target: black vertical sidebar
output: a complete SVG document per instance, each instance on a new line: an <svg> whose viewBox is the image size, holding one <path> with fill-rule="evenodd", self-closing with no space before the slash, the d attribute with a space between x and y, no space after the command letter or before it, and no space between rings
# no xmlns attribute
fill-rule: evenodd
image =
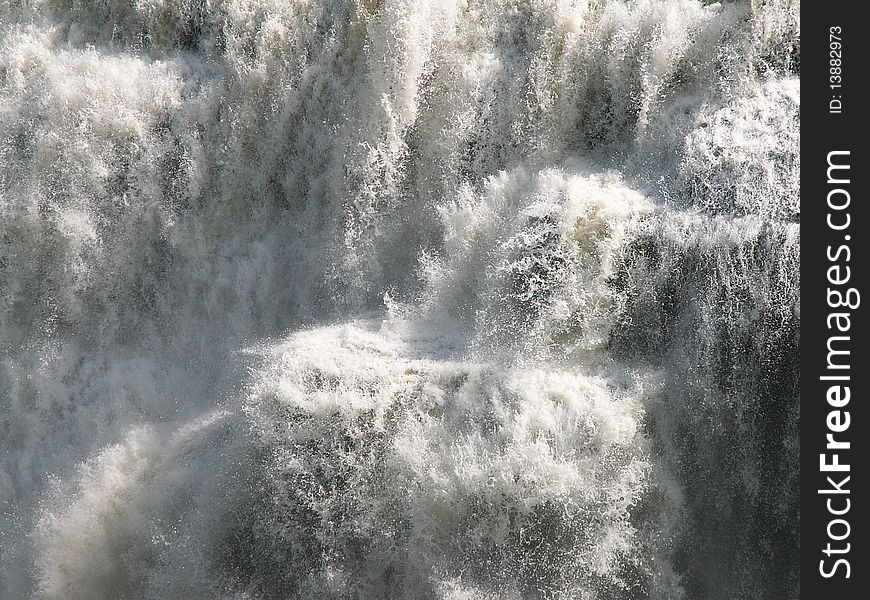
<svg viewBox="0 0 870 600"><path fill-rule="evenodd" d="M870 371L867 317L870 301L867 282L870 217L866 208L870 166L868 162L866 110L870 110L870 96L865 78L868 72L868 23L861 17L862 2L803 2L801 8L801 360L801 501L800 520L801 592L804 598L842 600L866 598L870 580L870 533L866 530L870 473L867 468L870 433L870 412L866 407L870 385Z"/></svg>

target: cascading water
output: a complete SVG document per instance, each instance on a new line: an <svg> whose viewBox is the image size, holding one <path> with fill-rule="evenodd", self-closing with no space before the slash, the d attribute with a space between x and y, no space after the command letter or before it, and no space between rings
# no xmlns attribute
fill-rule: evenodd
<svg viewBox="0 0 870 600"><path fill-rule="evenodd" d="M797 598L799 6L792 0L710 3L687 0L7 0L0 5L0 599L554 598L602 600Z"/></svg>

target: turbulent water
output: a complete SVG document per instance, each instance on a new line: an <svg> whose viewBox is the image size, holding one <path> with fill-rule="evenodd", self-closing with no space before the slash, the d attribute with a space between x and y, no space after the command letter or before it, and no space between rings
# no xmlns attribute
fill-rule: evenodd
<svg viewBox="0 0 870 600"><path fill-rule="evenodd" d="M0 599L278 599L789 599L798 597L798 576L799 6L791 0L710 3L682 0L0 0Z"/></svg>

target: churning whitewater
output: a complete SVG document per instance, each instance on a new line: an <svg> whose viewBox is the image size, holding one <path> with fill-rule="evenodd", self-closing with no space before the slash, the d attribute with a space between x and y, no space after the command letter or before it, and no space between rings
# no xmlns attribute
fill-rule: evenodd
<svg viewBox="0 0 870 600"><path fill-rule="evenodd" d="M530 599L634 600L781 599L798 597L799 97L800 36L797 0L710 3L688 0L0 0L0 596L3 600Z"/></svg>

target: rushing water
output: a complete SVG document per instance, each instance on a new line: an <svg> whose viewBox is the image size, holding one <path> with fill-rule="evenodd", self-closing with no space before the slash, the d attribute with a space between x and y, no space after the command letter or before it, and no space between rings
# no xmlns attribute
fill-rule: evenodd
<svg viewBox="0 0 870 600"><path fill-rule="evenodd" d="M797 597L799 29L797 1L711 2L671 0L0 0L0 597L77 600L196 599L784 599Z"/></svg>

